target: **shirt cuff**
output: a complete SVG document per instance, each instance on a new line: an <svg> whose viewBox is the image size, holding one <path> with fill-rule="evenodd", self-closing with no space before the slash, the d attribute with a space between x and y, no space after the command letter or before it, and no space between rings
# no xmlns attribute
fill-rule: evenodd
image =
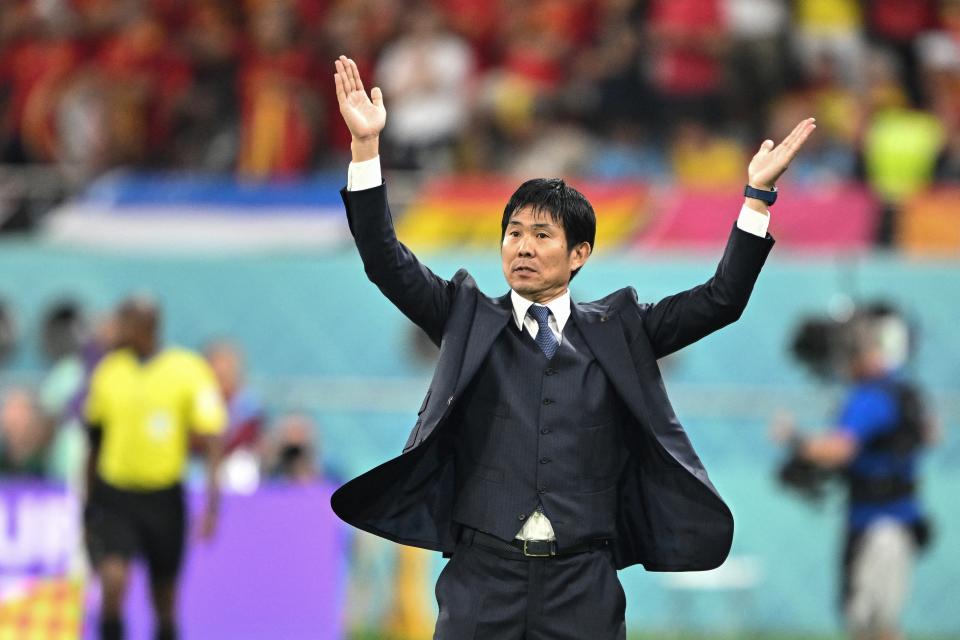
<svg viewBox="0 0 960 640"><path fill-rule="evenodd" d="M351 162L348 169L347 186L347 191L358 191L377 187L382 184L382 176L379 155L369 160L358 162Z"/></svg>
<svg viewBox="0 0 960 640"><path fill-rule="evenodd" d="M770 215L769 211L765 214L759 212L745 205L741 209L737 223L737 227L743 231L761 237L766 237L769 224Z"/></svg>

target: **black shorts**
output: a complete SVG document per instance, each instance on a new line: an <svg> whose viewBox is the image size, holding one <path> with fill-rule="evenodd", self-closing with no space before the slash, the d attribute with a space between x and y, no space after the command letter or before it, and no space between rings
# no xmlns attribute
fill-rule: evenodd
<svg viewBox="0 0 960 640"><path fill-rule="evenodd" d="M183 489L179 483L169 488L155 491L129 491L116 488L98 479L92 489L84 515L86 547L95 568L106 557L117 556L129 560L140 555L147 563L152 581L173 580L179 573L185 544L186 519Z"/></svg>

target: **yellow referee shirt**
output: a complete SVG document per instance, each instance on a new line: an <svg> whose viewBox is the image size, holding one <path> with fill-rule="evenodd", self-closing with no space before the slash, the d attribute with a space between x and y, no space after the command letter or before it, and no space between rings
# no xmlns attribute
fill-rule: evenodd
<svg viewBox="0 0 960 640"><path fill-rule="evenodd" d="M127 490L155 490L167 488L181 480L188 455L189 433L220 434L226 424L226 410L212 371L202 357L183 349L172 348L160 352L142 363L131 349L116 350L104 357L92 374L85 412L87 422L103 431L97 466L98 475L110 485Z"/></svg>

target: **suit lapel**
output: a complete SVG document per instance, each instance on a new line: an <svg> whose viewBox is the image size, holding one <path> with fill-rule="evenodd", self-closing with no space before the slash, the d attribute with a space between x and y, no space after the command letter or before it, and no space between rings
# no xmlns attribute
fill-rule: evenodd
<svg viewBox="0 0 960 640"><path fill-rule="evenodd" d="M648 412L640 389L641 381L619 322L618 318L605 307L594 305L586 305L572 304L571 316L611 383L638 420L646 422Z"/></svg>
<svg viewBox="0 0 960 640"><path fill-rule="evenodd" d="M494 341L510 319L512 314L509 293L494 300L481 296L476 308L474 320L464 354L463 362L456 386L455 395L459 395L473 377L492 346Z"/></svg>

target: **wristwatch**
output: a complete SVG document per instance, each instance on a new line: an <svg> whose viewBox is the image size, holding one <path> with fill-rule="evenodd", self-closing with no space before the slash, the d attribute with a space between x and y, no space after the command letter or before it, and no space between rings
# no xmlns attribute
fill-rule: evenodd
<svg viewBox="0 0 960 640"><path fill-rule="evenodd" d="M770 191L757 189L752 187L749 184L745 186L744 192L744 196L751 198L759 199L769 206L774 204L777 198L777 190L775 186Z"/></svg>

